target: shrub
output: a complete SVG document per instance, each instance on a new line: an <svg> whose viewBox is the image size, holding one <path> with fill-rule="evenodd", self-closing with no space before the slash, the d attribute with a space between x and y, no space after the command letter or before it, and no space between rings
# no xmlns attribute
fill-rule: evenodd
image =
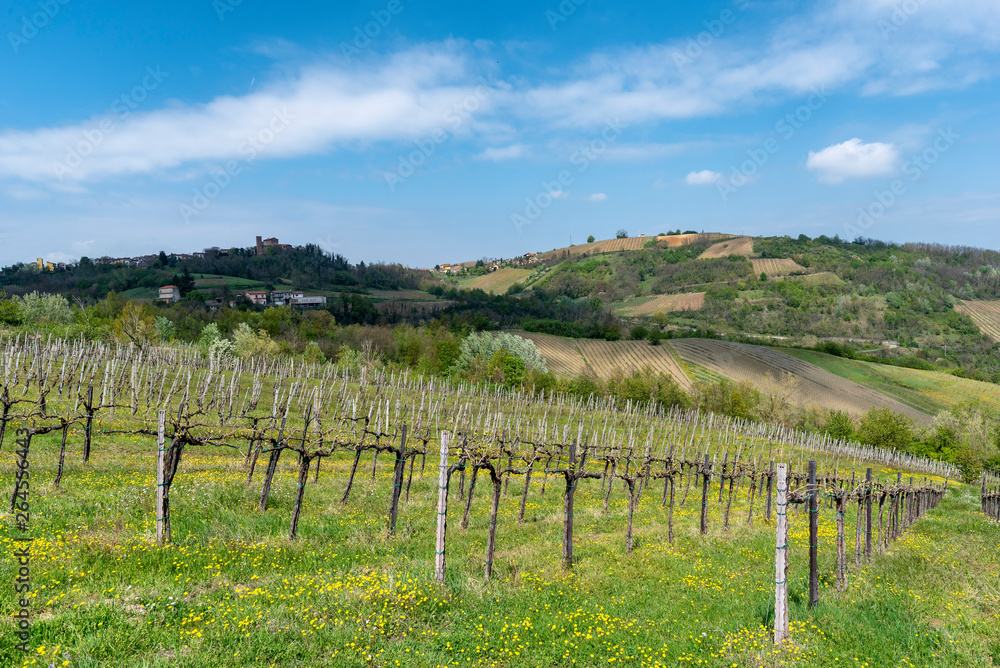
<svg viewBox="0 0 1000 668"><path fill-rule="evenodd" d="M29 325L42 324L69 325L75 320L72 307L67 299L61 295L42 293L36 291L21 297L13 297L12 300L18 305L22 322Z"/></svg>
<svg viewBox="0 0 1000 668"><path fill-rule="evenodd" d="M826 423L824 427L824 432L834 439L852 440L854 436L854 424L849 414L843 411L831 411L828 416Z"/></svg>
<svg viewBox="0 0 1000 668"><path fill-rule="evenodd" d="M459 372L471 370L478 359L480 364L492 362L500 351L505 351L507 355L519 358L524 364L526 369L538 369L542 371L547 371L546 363L532 341L507 333L498 333L484 332L471 334L462 341L454 367Z"/></svg>
<svg viewBox="0 0 1000 668"><path fill-rule="evenodd" d="M913 445L914 435L913 426L910 419L887 408L873 408L862 418L858 431L858 438L861 442L878 447L902 451L909 451Z"/></svg>

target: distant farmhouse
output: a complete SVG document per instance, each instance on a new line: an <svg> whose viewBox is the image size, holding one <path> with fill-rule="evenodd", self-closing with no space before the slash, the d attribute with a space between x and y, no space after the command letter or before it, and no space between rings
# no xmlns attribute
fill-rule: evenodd
<svg viewBox="0 0 1000 668"><path fill-rule="evenodd" d="M156 301L161 301L167 303L175 303L181 301L181 296L179 287L172 285L168 285L159 287L159 295Z"/></svg>

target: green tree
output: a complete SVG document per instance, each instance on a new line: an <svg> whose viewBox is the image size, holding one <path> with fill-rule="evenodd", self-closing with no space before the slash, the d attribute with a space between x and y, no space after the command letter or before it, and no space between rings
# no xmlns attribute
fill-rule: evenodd
<svg viewBox="0 0 1000 668"><path fill-rule="evenodd" d="M593 243L595 242L595 238L594 235L589 235L587 239L587 243Z"/></svg>
<svg viewBox="0 0 1000 668"><path fill-rule="evenodd" d="M616 239L623 239L628 238L628 231L623 228L618 230L616 234Z"/></svg>

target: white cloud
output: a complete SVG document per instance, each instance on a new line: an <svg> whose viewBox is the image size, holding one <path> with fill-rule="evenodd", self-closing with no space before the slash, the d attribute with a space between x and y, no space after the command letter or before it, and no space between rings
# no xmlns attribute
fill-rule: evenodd
<svg viewBox="0 0 1000 668"><path fill-rule="evenodd" d="M888 175L895 171L899 163L899 154L895 147L891 144L877 142L865 144L859 138L853 138L840 144L834 145L817 152L810 151L806 164L808 169L816 170L820 181L833 184L840 183L849 178L861 178Z"/></svg>
<svg viewBox="0 0 1000 668"><path fill-rule="evenodd" d="M701 171L691 171L685 178L685 182L689 185L710 185L716 183L724 177L721 173L708 170L703 170Z"/></svg>
<svg viewBox="0 0 1000 668"><path fill-rule="evenodd" d="M117 117L96 117L74 125L0 133L0 175L40 182L54 182L62 172L62 183L98 180L119 175L146 174L183 167L186 163L222 162L260 156L285 158L326 152L335 147L388 140L409 141L443 131L447 136L469 132L479 114L487 113L501 84L494 89L478 86L471 75L469 58L462 43L445 43L401 53L364 71L342 69L326 64L306 68L290 81L257 85L252 93L239 97L222 95L205 104L174 105L145 113L134 113L123 121ZM55 163L67 165L67 156L76 148L83 156L76 167L64 172ZM101 121L113 123L110 131L100 132Z"/></svg>
<svg viewBox="0 0 1000 668"><path fill-rule="evenodd" d="M608 196L604 193L595 193L588 196L588 200L592 202L602 202L607 200Z"/></svg>
<svg viewBox="0 0 1000 668"><path fill-rule="evenodd" d="M527 149L523 144L515 144L501 148L489 147L475 157L484 160L498 162L520 158L526 155Z"/></svg>

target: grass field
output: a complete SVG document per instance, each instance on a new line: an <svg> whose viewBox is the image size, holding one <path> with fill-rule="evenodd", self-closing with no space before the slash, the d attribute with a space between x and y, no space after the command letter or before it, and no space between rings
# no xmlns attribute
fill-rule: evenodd
<svg viewBox="0 0 1000 668"><path fill-rule="evenodd" d="M986 301L965 301L958 304L954 307L958 312L971 318L980 329L982 333L990 338L995 342L1000 342L1000 302Z"/></svg>
<svg viewBox="0 0 1000 668"><path fill-rule="evenodd" d="M295 481L293 456L282 458L267 512L256 511L260 477L247 487L239 453L201 448L186 454L171 494L175 544L161 549L153 544L154 453L150 442L99 435L90 465L80 463L78 438L73 439L61 490L52 486L57 444L54 438L36 438L31 456L32 620L31 654L24 658L12 641L13 596L0 597L4 623L0 665L96 667L312 666L346 668L410 666L671 666L827 668L831 666L991 666L1000 661L1000 528L978 512L976 489L954 486L945 501L885 553L861 568L850 567L846 593L833 591L835 523L832 510L819 514L820 606L807 609L808 513L790 512L791 641L779 649L770 644L775 532L761 520L759 502L753 527L746 528L746 499L738 493L728 534L721 530L721 508L709 494L710 532L703 538L696 529L701 500L694 494L675 513L675 542L668 545L660 483L644 494L635 516L636 551L625 555L626 499L618 482L605 513L599 480L583 481L576 495L576 568L570 575L560 570L561 486L550 476L545 494L536 478L523 527L515 521L522 480L515 477L501 500L494 582L483 583L482 570L488 520L486 492L478 490L468 530L458 528L461 503L453 486L446 587L433 583L435 504L438 492L433 462L422 477L418 465L409 502L402 502L397 536L386 537L384 516L392 469L382 461L374 479L360 471L348 504L339 504L349 456L324 463L318 483L309 485L297 542L285 539ZM0 526L0 579L14 582L12 522L8 516ZM0 471L14 470L12 447L0 452ZM3 492L9 493L11 476L4 474ZM889 471L877 470L882 479L896 479Z"/></svg>
<svg viewBox="0 0 1000 668"><path fill-rule="evenodd" d="M794 280L807 285L843 285L846 283L832 272L820 272L820 273L798 276L789 277L789 280Z"/></svg>
<svg viewBox="0 0 1000 668"><path fill-rule="evenodd" d="M264 283L257 281L235 277L210 274L193 274L195 281L195 286L197 289L206 288L215 288L219 289L226 285L231 291L262 290L265 288Z"/></svg>
<svg viewBox="0 0 1000 668"><path fill-rule="evenodd" d="M505 267L493 272L461 282L460 286L465 289L481 289L488 293L497 294L504 294L514 283L523 282L531 275L531 270L527 269L511 267Z"/></svg>
<svg viewBox="0 0 1000 668"><path fill-rule="evenodd" d="M945 373L904 368L848 359L814 351L793 349L781 349L786 353L842 377L880 392L926 412L938 412L964 402L979 401L995 409L1000 409L1000 385L961 378Z"/></svg>
<svg viewBox="0 0 1000 668"><path fill-rule="evenodd" d="M922 425L930 421L930 416L918 409L889 396L836 375L820 367L770 348L708 339L674 339L671 344L683 358L736 381L746 381L760 388L789 390L784 388L786 375L791 375L797 385L788 397L792 403L802 406L817 406L844 411L857 416L875 407L887 407L907 415Z"/></svg>
<svg viewBox="0 0 1000 668"><path fill-rule="evenodd" d="M753 243L751 237L739 237L719 242L708 248L698 259L712 259L723 258L733 255L739 255L748 257L752 255L754 251Z"/></svg>

